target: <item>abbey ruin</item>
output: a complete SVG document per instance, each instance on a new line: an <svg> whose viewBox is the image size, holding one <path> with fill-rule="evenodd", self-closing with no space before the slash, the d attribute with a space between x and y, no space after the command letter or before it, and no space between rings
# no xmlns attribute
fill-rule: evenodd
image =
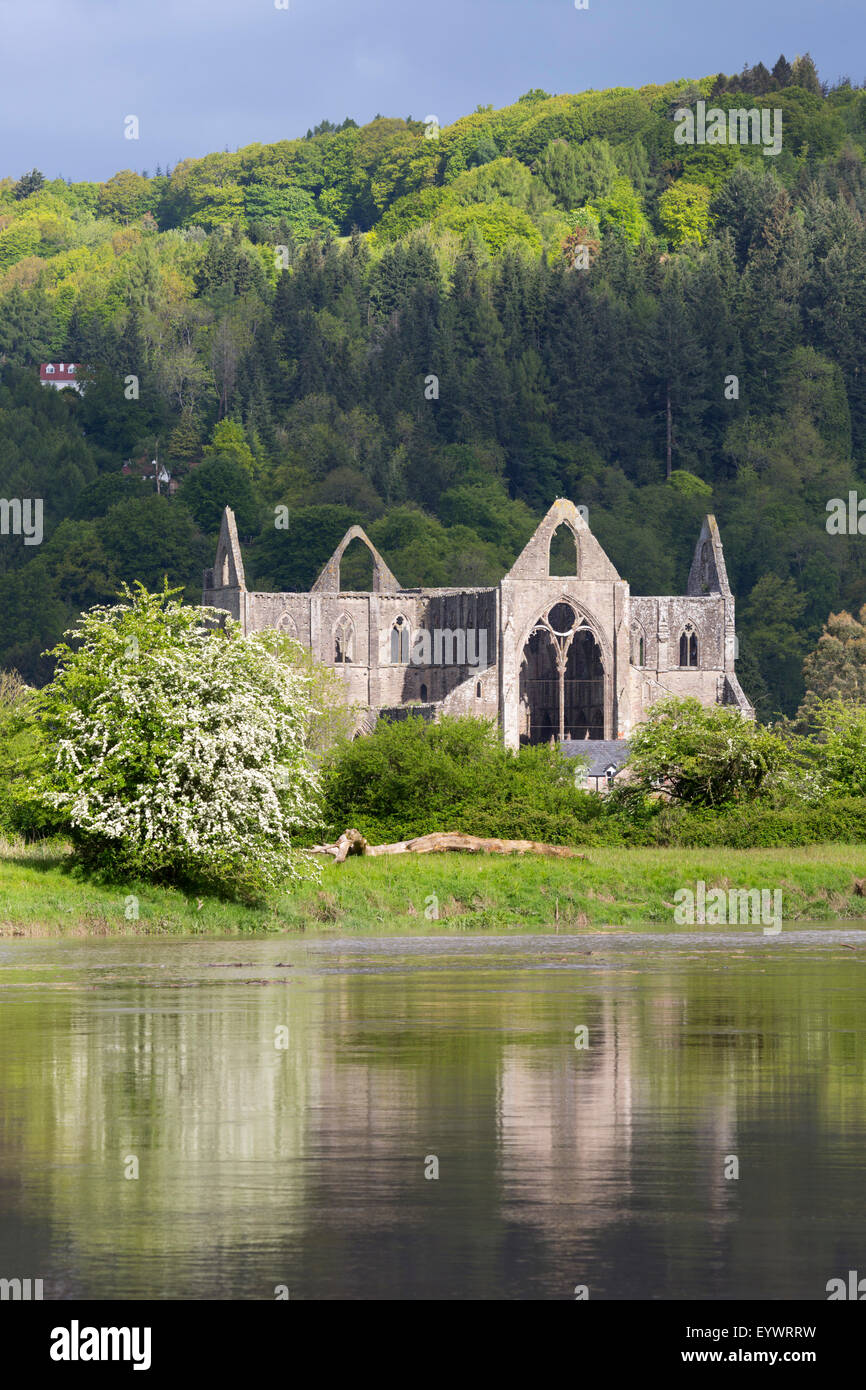
<svg viewBox="0 0 866 1390"><path fill-rule="evenodd" d="M307 593L249 592L232 510L224 512L214 567L204 573L203 603L230 612L246 633L270 627L285 632L343 676L348 702L363 711L358 727L369 731L379 717L398 718L410 709L434 719L442 713L478 715L498 720L508 747L524 742L625 740L655 702L670 694L696 697L705 705L732 705L749 718L754 712L737 679L734 605L715 517L704 518L684 596L633 596L594 536L578 507L558 498L506 576L494 588L404 588L359 526L350 529ZM372 588L367 592L342 590L340 571L344 551L357 538L372 555ZM574 542L573 573L551 575L551 544L562 527Z"/></svg>

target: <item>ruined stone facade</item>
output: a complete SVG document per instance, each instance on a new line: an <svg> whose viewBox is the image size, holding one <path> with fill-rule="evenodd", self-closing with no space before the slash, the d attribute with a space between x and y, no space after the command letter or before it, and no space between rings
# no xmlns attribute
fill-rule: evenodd
<svg viewBox="0 0 866 1390"><path fill-rule="evenodd" d="M370 729L381 712L392 718L411 708L435 718L439 713L472 714L497 719L508 747L551 740L625 739L657 700L669 694L696 696L704 705L731 704L749 718L754 713L736 678L734 606L716 520L707 515L700 533L684 596L633 597L573 503L557 499L508 574L493 588L404 589L359 526L351 528L307 594L248 591L233 513L225 509L214 568L205 572L203 602L231 613L246 633L270 627L284 631L343 676L348 701L363 711L358 727ZM370 592L341 591L340 566L345 549L356 537L371 551L373 583ZM551 544L562 527L574 543L573 574L551 575Z"/></svg>

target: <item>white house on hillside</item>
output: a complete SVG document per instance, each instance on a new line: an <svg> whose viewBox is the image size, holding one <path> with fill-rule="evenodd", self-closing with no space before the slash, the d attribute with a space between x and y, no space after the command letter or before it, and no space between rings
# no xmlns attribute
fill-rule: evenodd
<svg viewBox="0 0 866 1390"><path fill-rule="evenodd" d="M76 390L79 394L83 394L83 385L76 379L81 364L71 363L46 363L40 365L40 380L41 384L50 386L58 390L69 388Z"/></svg>

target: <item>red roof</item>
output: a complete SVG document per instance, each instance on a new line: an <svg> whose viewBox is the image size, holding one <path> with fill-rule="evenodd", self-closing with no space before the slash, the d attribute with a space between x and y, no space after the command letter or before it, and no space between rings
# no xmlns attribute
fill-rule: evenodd
<svg viewBox="0 0 866 1390"><path fill-rule="evenodd" d="M40 382L50 382L61 380L75 379L80 364L72 363L48 363L40 365Z"/></svg>

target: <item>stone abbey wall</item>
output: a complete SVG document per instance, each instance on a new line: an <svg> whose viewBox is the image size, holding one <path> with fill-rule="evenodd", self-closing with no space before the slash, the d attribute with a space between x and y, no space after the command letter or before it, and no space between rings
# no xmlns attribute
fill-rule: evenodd
<svg viewBox="0 0 866 1390"><path fill-rule="evenodd" d="M624 739L665 694L694 695L704 704L735 704L748 718L753 712L735 677L734 607L715 518L705 518L684 596L633 597L591 531L581 509L561 498L555 502L508 574L495 588L404 589L359 526L350 529L308 593L268 593L247 591L233 514L226 508L214 567L204 573L203 603L228 611L247 633L271 627L287 633L342 676L350 703L371 714L417 706L440 713L474 714L498 720L508 746L555 737ZM369 548L374 566L370 592L341 591L340 566L346 547L356 538ZM551 575L551 545L564 527L574 542L574 573Z"/></svg>

